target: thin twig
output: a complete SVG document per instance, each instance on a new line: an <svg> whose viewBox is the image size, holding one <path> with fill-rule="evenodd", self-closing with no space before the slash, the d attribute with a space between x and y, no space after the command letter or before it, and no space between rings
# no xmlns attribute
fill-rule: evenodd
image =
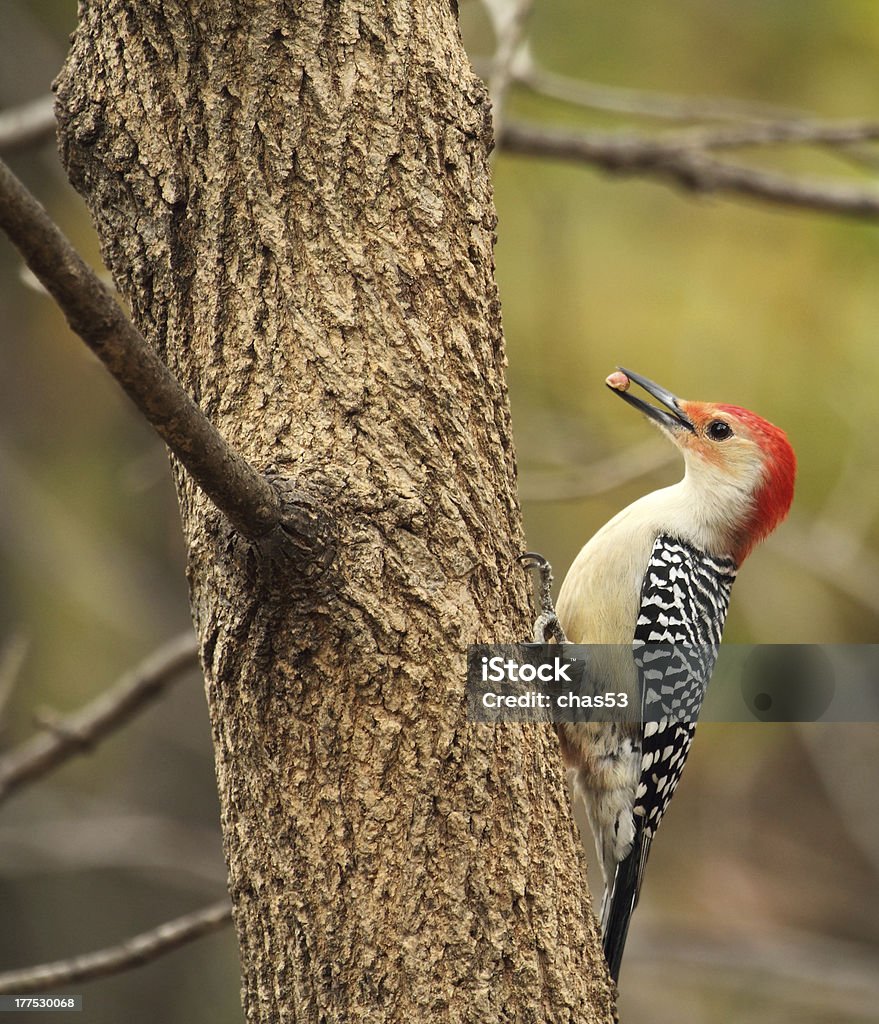
<svg viewBox="0 0 879 1024"><path fill-rule="evenodd" d="M829 729L825 727L817 730L801 722L797 728L799 739L835 808L849 837L869 864L875 877L879 877L879 817L876 813L877 797L872 786L853 785L853 780L864 774L864 766L875 764L879 753L879 736L875 730L850 729L842 725Z"/></svg>
<svg viewBox="0 0 879 1024"><path fill-rule="evenodd" d="M696 193L728 193L789 206L874 220L879 218L879 190L867 190L835 182L805 180L770 171L721 162L690 146L674 145L653 137L631 133L612 135L593 133L586 134L540 128L522 124L508 124L499 140L502 148L511 153L542 157L552 157L591 165L615 174L655 177Z"/></svg>
<svg viewBox="0 0 879 1024"><path fill-rule="evenodd" d="M514 55L509 69L512 81L527 86L537 93L579 106L617 113L632 113L675 121L726 121L731 123L720 125L699 125L678 131L670 130L654 138L675 147L688 144L696 148L737 148L785 143L825 146L850 146L879 139L879 122L872 120L827 121L805 111L759 104L727 98L694 97L690 98L595 84L544 71L534 64L525 42ZM476 66L490 72L491 64L484 59Z"/></svg>
<svg viewBox="0 0 879 1024"><path fill-rule="evenodd" d="M520 492L522 500L538 502L551 501L570 501L593 497L613 490L678 460L678 453L667 445L658 445L654 440L633 446L620 455L609 456L582 467L575 467L569 476L557 470L544 473L530 473L523 476Z"/></svg>
<svg viewBox="0 0 879 1024"><path fill-rule="evenodd" d="M0 112L0 153L7 153L46 141L54 138L56 126L54 110L54 97L49 95L27 103Z"/></svg>
<svg viewBox="0 0 879 1024"><path fill-rule="evenodd" d="M763 936L747 941L732 936L722 939L710 934L687 938L673 931L663 921L662 940L662 964L658 962L649 941L632 943L630 968L636 964L646 986L654 980L648 975L662 973L661 983L665 989L674 984L673 971L684 970L690 983L697 977L710 989L717 991L724 975L738 994L746 988L765 997L797 992L810 1007L818 1004L835 1007L830 1019L852 1019L840 1013L840 1005L851 1006L858 1019L872 1020L879 992L879 965L874 948L869 945L788 928L774 927Z"/></svg>
<svg viewBox="0 0 879 1024"><path fill-rule="evenodd" d="M15 633L5 641L0 651L0 730L4 727L8 708L10 703L24 663L29 644L27 639L22 633Z"/></svg>
<svg viewBox="0 0 879 1024"><path fill-rule="evenodd" d="M674 148L688 146L695 149L741 148L785 144L843 147L879 139L879 121L842 121L836 122L783 120L721 127L696 128L659 135L656 140Z"/></svg>
<svg viewBox="0 0 879 1024"><path fill-rule="evenodd" d="M612 113L627 114L660 120L682 122L715 121L745 122L812 119L809 113L793 108L726 97L684 96L654 91L605 85L558 74L538 67L525 45L518 52L512 68L516 82L543 96L573 105Z"/></svg>
<svg viewBox="0 0 879 1024"><path fill-rule="evenodd" d="M796 519L790 519L778 530L767 546L776 555L814 578L833 588L879 618L879 557L867 548L849 540L840 528L821 520L809 526ZM739 601L738 608L747 618L752 632L759 636L765 625L753 612L753 608L747 602ZM844 549L846 557L841 561L837 555L840 549ZM737 586L745 587L747 574Z"/></svg>
<svg viewBox="0 0 879 1024"><path fill-rule="evenodd" d="M873 552L847 537L843 529L825 520L819 520L807 528L795 520L787 522L772 540L772 548L786 559L800 567L817 579L821 579L879 617L879 557ZM846 559L838 557L841 550L846 552Z"/></svg>
<svg viewBox="0 0 879 1024"><path fill-rule="evenodd" d="M39 203L0 160L0 223L31 269L56 300L76 334L92 349L210 499L245 537L255 541L271 532L281 521L281 503L275 490L241 455L234 451L193 401L155 351L140 334L91 269L87 267Z"/></svg>
<svg viewBox="0 0 879 1024"><path fill-rule="evenodd" d="M856 399L851 383L847 390L849 402L839 404L838 413L844 419L849 437L845 456L841 461L834 481L822 498L820 512L812 525L813 543L820 546L828 542L826 524L838 524L835 529L836 539L831 542L831 554L853 566L857 565L879 514L874 497L879 483L879 463L871 437L873 408L872 382L867 376L857 386L860 400Z"/></svg>
<svg viewBox="0 0 879 1024"><path fill-rule="evenodd" d="M192 941L227 926L232 921L229 900L224 899L193 913L177 918L149 931L132 937L113 947L63 960L6 972L0 974L0 993L25 993L45 990L119 973L143 965Z"/></svg>
<svg viewBox="0 0 879 1024"><path fill-rule="evenodd" d="M0 847L3 851L3 875L5 884L13 884L16 879L62 874L69 877L79 873L105 870L130 872L141 876L158 872L173 873L175 888L187 887L199 892L213 892L226 881L227 875L219 832L219 822L213 827L195 825L187 818L179 819L158 814L139 813L106 797L84 797L79 791L75 797L68 792L64 796L64 810L25 816L10 816L9 823L0 822Z"/></svg>
<svg viewBox="0 0 879 1024"><path fill-rule="evenodd" d="M165 644L109 689L79 711L57 721L51 731L38 734L0 758L0 804L22 786L43 776L73 756L90 749L98 742L130 720L141 709L161 695L185 671L197 666L197 644L194 636L188 632Z"/></svg>
<svg viewBox="0 0 879 1024"><path fill-rule="evenodd" d="M874 174L879 170L879 153L877 153L876 148L865 145L852 144L843 147L830 149L829 154L859 170Z"/></svg>

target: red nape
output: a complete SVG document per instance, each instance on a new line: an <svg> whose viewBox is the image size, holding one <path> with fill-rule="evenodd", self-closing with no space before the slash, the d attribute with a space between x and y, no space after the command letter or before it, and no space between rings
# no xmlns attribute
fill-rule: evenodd
<svg viewBox="0 0 879 1024"><path fill-rule="evenodd" d="M783 430L749 410L731 405L719 405L718 408L736 418L746 429L753 440L761 446L765 456L765 479L754 497L754 510L739 559L740 563L755 545L769 534L786 517L793 499L796 470L796 455Z"/></svg>

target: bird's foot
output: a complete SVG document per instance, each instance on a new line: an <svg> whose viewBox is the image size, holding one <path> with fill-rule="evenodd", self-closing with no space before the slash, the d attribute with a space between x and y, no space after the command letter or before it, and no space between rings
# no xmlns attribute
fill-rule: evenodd
<svg viewBox="0 0 879 1024"><path fill-rule="evenodd" d="M539 602L540 612L534 623L533 630L533 639L535 643L544 644L554 640L560 644L569 643L555 611L551 591L553 579L551 564L537 552L526 552L518 557L526 571L538 570L539 576Z"/></svg>

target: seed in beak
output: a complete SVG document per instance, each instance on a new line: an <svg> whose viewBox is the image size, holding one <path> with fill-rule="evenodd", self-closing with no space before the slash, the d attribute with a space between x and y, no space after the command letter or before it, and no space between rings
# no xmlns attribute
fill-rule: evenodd
<svg viewBox="0 0 879 1024"><path fill-rule="evenodd" d="M630 385L630 381L626 374L619 371L615 371L608 376L605 381L606 385L615 390L622 392L627 391Z"/></svg>

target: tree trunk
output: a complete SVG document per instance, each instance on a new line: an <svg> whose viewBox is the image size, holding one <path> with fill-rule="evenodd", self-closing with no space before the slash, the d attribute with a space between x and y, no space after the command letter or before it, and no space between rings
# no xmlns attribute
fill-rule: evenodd
<svg viewBox="0 0 879 1024"><path fill-rule="evenodd" d="M242 957L245 1007L249 1021L607 1021L610 997L554 737L548 728L468 725L463 698L467 644L526 636L529 616L526 581L513 559L523 549L492 252L495 220L486 158L491 145L489 103L461 48L453 0L88 0L58 85L62 149L71 179L91 206L109 266L139 326L227 438L255 465L319 503L333 527L335 556L329 569L286 564L282 552L249 547L176 466L194 619L204 662L231 890Z"/></svg>

